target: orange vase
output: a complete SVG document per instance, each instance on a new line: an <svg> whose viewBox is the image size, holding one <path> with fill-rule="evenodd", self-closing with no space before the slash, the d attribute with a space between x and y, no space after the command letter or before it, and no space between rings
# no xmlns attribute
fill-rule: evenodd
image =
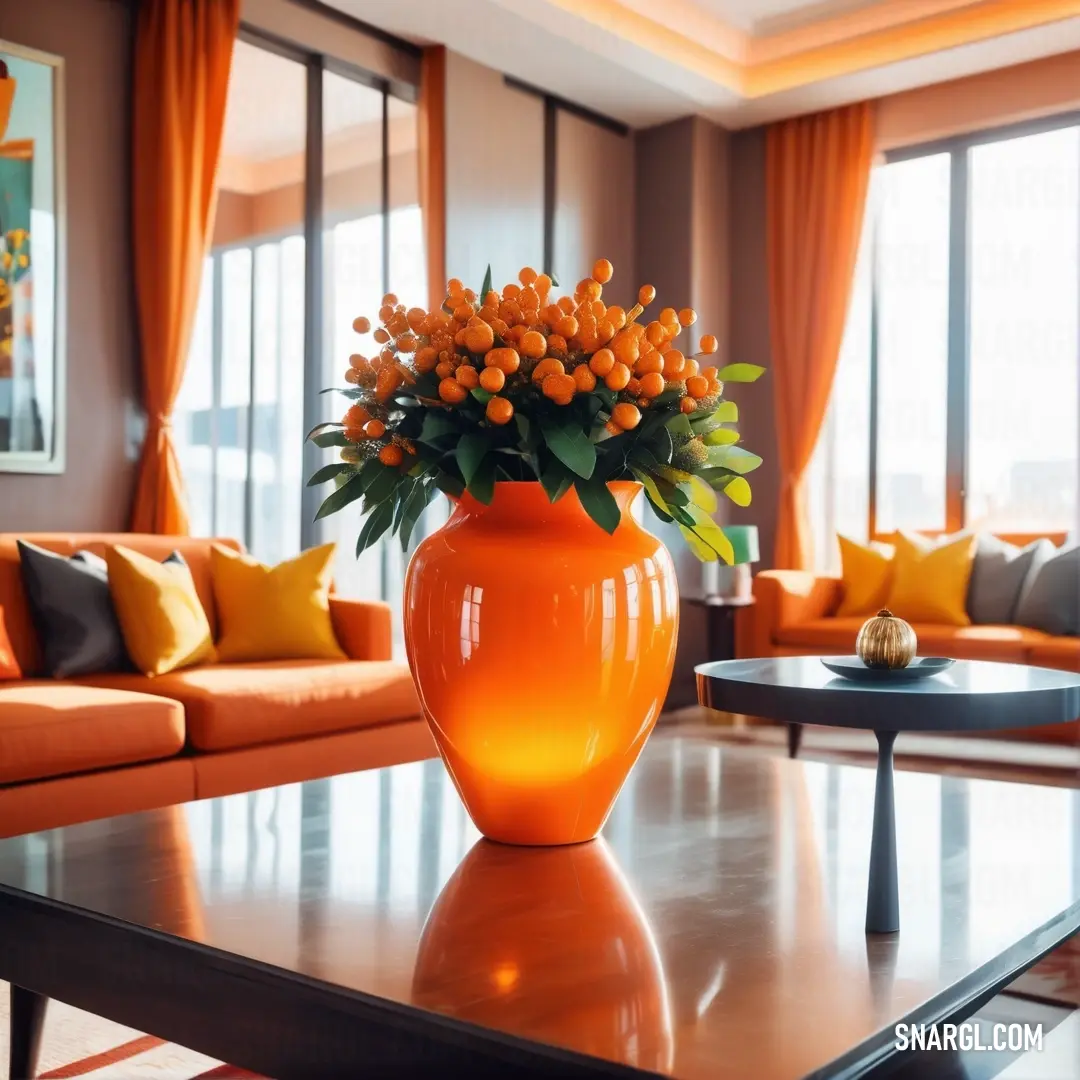
<svg viewBox="0 0 1080 1080"><path fill-rule="evenodd" d="M669 1073L673 1055L672 1019L662 962L648 921L603 838L592 844L530 852L478 840L442 890L423 928L415 962L411 1001L416 1006L464 1021L657 1073Z"/></svg>
<svg viewBox="0 0 1080 1080"><path fill-rule="evenodd" d="M405 635L409 661L425 713L441 755L475 825L487 838L513 844L548 845L582 842L597 836L659 713L671 678L677 634L678 598L674 567L665 546L636 523L629 508L642 489L635 482L610 483L622 520L611 536L590 520L573 489L552 505L538 482L496 483L493 501L487 507L465 494L445 526L420 544L409 566L405 588Z"/></svg>

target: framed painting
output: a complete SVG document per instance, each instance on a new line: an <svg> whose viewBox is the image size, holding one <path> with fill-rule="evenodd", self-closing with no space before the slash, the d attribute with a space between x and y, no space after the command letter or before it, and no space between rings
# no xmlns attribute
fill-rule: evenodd
<svg viewBox="0 0 1080 1080"><path fill-rule="evenodd" d="M65 400L65 215L64 196L63 59L0 40L0 472L62 472L64 468Z"/></svg>

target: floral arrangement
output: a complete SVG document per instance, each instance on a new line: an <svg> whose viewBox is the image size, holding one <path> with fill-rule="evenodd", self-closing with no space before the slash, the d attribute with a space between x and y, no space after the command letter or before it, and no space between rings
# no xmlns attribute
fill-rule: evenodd
<svg viewBox="0 0 1080 1080"><path fill-rule="evenodd" d="M664 521L674 521L699 559L732 561L732 546L713 519L719 491L741 507L750 503L751 491L745 476L762 460L738 445L736 404L721 398L725 382L754 382L764 369L737 362L720 369L701 363L719 347L714 335L702 336L698 356L685 356L675 342L697 318L693 309L663 308L652 321L641 321L656 295L652 286L642 286L633 307L607 306L601 295L613 272L611 262L601 258L570 295L552 299L553 277L528 268L500 291L492 290L490 267L479 294L451 278L441 310L407 309L392 294L384 297L375 330L367 317L356 318L353 329L378 343L376 355L352 354L341 393L354 401L340 421L318 425L307 437L322 447L340 447L340 460L317 470L308 485L337 482L316 515L323 518L360 498L367 517L357 542L357 555L389 530L398 533L404 550L421 511L440 491L457 498L466 491L480 503L490 504L496 481L539 481L553 503L574 487L586 512L605 531L613 534L621 515L606 482L627 479L641 482L652 510Z"/></svg>

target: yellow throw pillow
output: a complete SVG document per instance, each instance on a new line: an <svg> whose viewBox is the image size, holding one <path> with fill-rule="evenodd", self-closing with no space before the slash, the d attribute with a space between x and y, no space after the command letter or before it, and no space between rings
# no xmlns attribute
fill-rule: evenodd
<svg viewBox="0 0 1080 1080"><path fill-rule="evenodd" d="M890 545L874 543L868 545L860 543L838 534L842 568L843 597L837 612L838 616L872 614L885 605L892 585L894 549Z"/></svg>
<svg viewBox="0 0 1080 1080"><path fill-rule="evenodd" d="M256 560L215 545L211 549L213 584L219 624L218 660L234 662L291 659L341 659L346 657L333 632L329 606L329 592L334 544L327 544L307 551L274 567L267 567Z"/></svg>
<svg viewBox="0 0 1080 1080"><path fill-rule="evenodd" d="M178 554L162 563L118 544L106 551L109 587L128 653L138 670L149 676L160 675L213 658L213 643L209 622L197 593L190 569Z"/></svg>
<svg viewBox="0 0 1080 1080"><path fill-rule="evenodd" d="M892 586L887 605L892 612L909 622L965 626L971 624L965 605L977 538L973 533L947 538L942 542L936 543L919 536L898 531L896 535L896 554Z"/></svg>

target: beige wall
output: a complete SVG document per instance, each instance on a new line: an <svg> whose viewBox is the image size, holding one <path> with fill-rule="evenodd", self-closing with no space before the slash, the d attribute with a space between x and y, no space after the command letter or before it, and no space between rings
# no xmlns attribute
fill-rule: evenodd
<svg viewBox="0 0 1080 1080"><path fill-rule="evenodd" d="M731 139L730 204L730 321L729 348L731 361L757 363L769 368L771 364L766 250L765 169L765 133L763 127L734 134ZM748 477L753 493L752 505L745 509L730 506L729 521L758 525L762 559L758 570L772 566L780 476L777 456L772 374L769 370L757 383L739 388L736 394L740 410L740 427L746 447L763 456L763 465Z"/></svg>
<svg viewBox="0 0 1080 1080"><path fill-rule="evenodd" d="M129 219L130 165L129 144L132 8L122 0L34 0L3 4L0 35L16 43L63 56L66 62L67 312L67 448L66 472L56 476L0 473L0 530L118 530L126 526L134 479L133 448L128 437L137 391L136 346Z"/></svg>
<svg viewBox="0 0 1080 1080"><path fill-rule="evenodd" d="M556 144L555 225L552 266L563 288L570 289L583 278L591 275L593 264L601 256L612 261L615 271L609 302L631 306L639 284L634 277L634 136L621 135L560 109L556 115Z"/></svg>
<svg viewBox="0 0 1080 1080"><path fill-rule="evenodd" d="M446 72L446 273L478 290L489 262L497 286L516 280L518 271L525 265L539 268L543 257L543 172L544 166L543 103L539 97L506 86L503 75L448 50Z"/></svg>
<svg viewBox="0 0 1080 1080"><path fill-rule="evenodd" d="M1070 52L1011 67L887 96L878 101L877 140L879 149L884 150L1080 108L1080 52Z"/></svg>
<svg viewBox="0 0 1080 1080"><path fill-rule="evenodd" d="M714 333L722 344L716 362L725 363L731 322L733 267L729 251L732 232L731 134L699 117L690 117L636 133L635 261L637 281L653 284L658 296L650 315L664 306L691 306L698 312L698 321L680 341L685 351L695 351L701 334ZM688 604L685 598L702 595L702 566L686 546L676 526L661 524L649 514L648 527L665 541L675 561L682 596L680 637L668 708L696 703L694 665L708 661L705 611ZM747 400L761 395L758 386L740 387L732 395L743 409ZM725 520L733 516L725 505L718 519Z"/></svg>

